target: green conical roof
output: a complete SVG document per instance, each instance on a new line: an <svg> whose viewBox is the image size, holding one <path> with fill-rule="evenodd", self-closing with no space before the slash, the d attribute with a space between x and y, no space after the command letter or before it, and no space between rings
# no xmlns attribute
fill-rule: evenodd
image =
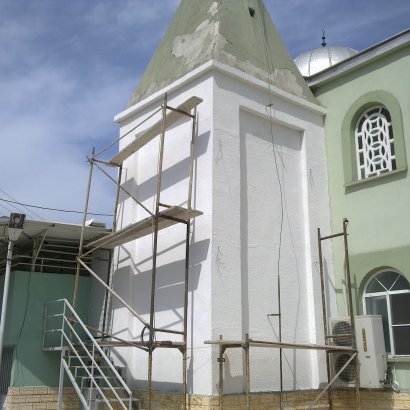
<svg viewBox="0 0 410 410"><path fill-rule="evenodd" d="M274 26L262 0L182 0L167 31L137 87L130 101L129 106L134 104L166 86L210 60L216 60L266 81L270 81L276 86L283 90L315 102L315 100L308 86L294 63Z"/></svg>

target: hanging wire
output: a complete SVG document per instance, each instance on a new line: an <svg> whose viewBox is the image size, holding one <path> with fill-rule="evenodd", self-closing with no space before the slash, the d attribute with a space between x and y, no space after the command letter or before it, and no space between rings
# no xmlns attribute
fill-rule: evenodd
<svg viewBox="0 0 410 410"><path fill-rule="evenodd" d="M9 214L13 212L12 210L1 204L0 203L0 207L6 210L8 213Z"/></svg>
<svg viewBox="0 0 410 410"><path fill-rule="evenodd" d="M279 338L280 343L282 340L282 328L281 305L281 300L280 265L283 229L284 217L284 198L282 182L279 171L278 160L277 156L280 155L277 150L273 129L272 106L273 105L272 98L272 84L273 66L270 53L265 18L264 8L261 0L258 0L258 10L259 8L261 27L263 36L263 40L269 72L268 91L269 89L269 104L266 108L270 119L270 128L275 169L280 193L280 201L281 207L278 255L277 264L277 284L278 306ZM280 362L280 408L283 409L283 350L279 348ZM282 162L282 179L283 177L283 160Z"/></svg>
<svg viewBox="0 0 410 410"><path fill-rule="evenodd" d="M11 204L17 204L25 207L29 207L38 209L54 211L59 212L70 213L83 214L84 212L82 211L70 210L55 208L45 207L34 205L21 203L21 202L9 200L2 198L0 198L0 202L1 201ZM89 212L86 214L90 215L97 216L113 216L113 214L96 213Z"/></svg>
<svg viewBox="0 0 410 410"><path fill-rule="evenodd" d="M34 220L35 218L36 217L37 217L43 220L44 220L42 217L29 209L27 207L23 206L24 210L25 208L31 218L32 216ZM12 200L16 202L18 202L18 201L2 189L0 187L0 191ZM26 212L21 210L19 207L15 206L13 207L18 210L18 212L22 213L26 213Z"/></svg>
<svg viewBox="0 0 410 410"><path fill-rule="evenodd" d="M95 154L94 153L93 158L95 158L103 153L120 141L128 135L146 122L150 119L161 110L161 108L155 111L149 116L132 128L127 132L119 138L115 140L107 146L99 151Z"/></svg>

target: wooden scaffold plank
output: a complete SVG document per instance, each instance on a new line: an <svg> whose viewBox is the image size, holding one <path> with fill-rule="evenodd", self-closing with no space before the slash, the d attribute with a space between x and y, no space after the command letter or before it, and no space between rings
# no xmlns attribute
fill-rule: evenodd
<svg viewBox="0 0 410 410"><path fill-rule="evenodd" d="M87 247L92 248L98 247L104 249L112 249L117 246L153 233L155 228L154 217L149 217L139 221L138 221L119 230L113 233L109 234L87 244ZM202 212L193 209L189 210L181 207L175 206L176 207L171 207L159 213L158 230L164 229L178 223L178 220L187 221L198 216L202 215ZM167 219L169 218L175 218L173 219Z"/></svg>
<svg viewBox="0 0 410 410"><path fill-rule="evenodd" d="M108 163L115 166L121 165L125 160L161 133L163 126L163 120L161 119L146 130L139 134L137 134L134 140L115 155ZM203 100L200 98L195 96L190 98L176 108L171 110L165 117L165 126L166 128L170 126L183 116L190 113L193 108L200 104Z"/></svg>

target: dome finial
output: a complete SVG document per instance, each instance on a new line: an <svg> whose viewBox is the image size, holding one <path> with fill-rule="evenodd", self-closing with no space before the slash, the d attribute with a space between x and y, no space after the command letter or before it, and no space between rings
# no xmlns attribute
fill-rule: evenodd
<svg viewBox="0 0 410 410"><path fill-rule="evenodd" d="M326 47L327 43L326 45L326 34L324 29L322 29L322 47Z"/></svg>

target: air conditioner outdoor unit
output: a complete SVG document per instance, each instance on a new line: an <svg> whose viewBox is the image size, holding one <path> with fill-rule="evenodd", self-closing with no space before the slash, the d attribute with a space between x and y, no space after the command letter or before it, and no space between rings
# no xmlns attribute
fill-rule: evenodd
<svg viewBox="0 0 410 410"><path fill-rule="evenodd" d="M381 316L377 315L355 316L356 343L358 351L358 357L360 372L360 387L367 388L381 388L380 380L384 379L385 370L387 365L382 320ZM333 344L340 346L351 346L351 327L349 318L334 318L329 320L329 328L331 335L341 335L341 337L333 339ZM341 387L353 387L355 383L356 370L354 361L357 359L353 359L346 368L339 376L334 385ZM331 375L335 376L343 366L350 358L351 354L344 352L335 352L330 355Z"/></svg>
<svg viewBox="0 0 410 410"><path fill-rule="evenodd" d="M329 333L333 336L339 336L330 340L332 345L347 347L352 345L352 331L350 322L350 318L331 318L329 321ZM356 371L355 359L354 358L338 377L333 384L334 387L355 387ZM330 363L331 378L333 378L349 360L351 358L352 354L345 352L332 352L329 357Z"/></svg>

